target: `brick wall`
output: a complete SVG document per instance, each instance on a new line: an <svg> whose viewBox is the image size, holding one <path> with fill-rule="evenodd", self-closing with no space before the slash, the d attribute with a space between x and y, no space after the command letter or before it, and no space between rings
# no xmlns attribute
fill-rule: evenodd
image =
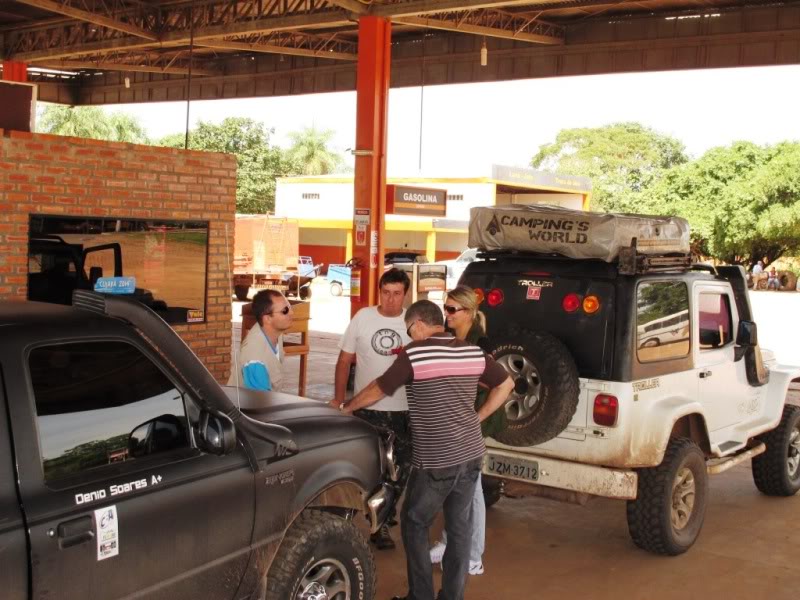
<svg viewBox="0 0 800 600"><path fill-rule="evenodd" d="M225 228L233 235L236 182L236 160L232 155L180 150L57 136L0 130L0 299L26 299L28 226L30 213L52 214L209 221L206 323L174 326L220 382L228 378L231 351L231 304L228 275L232 266L226 259Z"/></svg>

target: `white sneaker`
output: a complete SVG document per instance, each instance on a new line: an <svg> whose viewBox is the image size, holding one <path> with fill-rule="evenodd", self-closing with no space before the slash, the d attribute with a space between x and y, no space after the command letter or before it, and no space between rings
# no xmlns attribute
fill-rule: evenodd
<svg viewBox="0 0 800 600"><path fill-rule="evenodd" d="M482 561L474 561L470 560L469 565L469 570L468 568L469 575L480 575L484 573L484 569Z"/></svg>
<svg viewBox="0 0 800 600"><path fill-rule="evenodd" d="M430 550L430 559L432 564L437 564L442 562L443 556L447 545L438 540Z"/></svg>

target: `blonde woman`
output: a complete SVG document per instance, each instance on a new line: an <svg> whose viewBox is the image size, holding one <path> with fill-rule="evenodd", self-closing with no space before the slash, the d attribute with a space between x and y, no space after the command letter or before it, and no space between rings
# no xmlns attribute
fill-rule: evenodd
<svg viewBox="0 0 800 600"><path fill-rule="evenodd" d="M459 286L446 294L444 309L447 329L457 338L482 347L486 337L486 322L484 314L479 311L477 298L473 290L466 286ZM485 524L486 510L481 482L479 477L472 504L473 525L470 554L469 575L481 575L484 571L482 560L485 544ZM484 437L494 434L499 429L505 426L505 411L501 408L481 424ZM442 539L430 549L431 562L435 564L442 562L447 542L446 535L443 530ZM476 400L476 410L486 401L487 391L480 388Z"/></svg>

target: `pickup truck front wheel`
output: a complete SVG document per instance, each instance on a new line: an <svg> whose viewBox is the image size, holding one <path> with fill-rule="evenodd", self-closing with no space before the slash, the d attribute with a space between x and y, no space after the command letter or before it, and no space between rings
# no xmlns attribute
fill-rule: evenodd
<svg viewBox="0 0 800 600"><path fill-rule="evenodd" d="M309 510L299 516L286 535L268 573L266 600L315 600L322 598L329 600L365 600L374 598L376 586L376 573L373 557L365 539L351 521L323 511Z"/></svg>
<svg viewBox="0 0 800 600"><path fill-rule="evenodd" d="M752 459L752 471L755 484L758 489L766 495L775 496L792 496L800 490L800 407L792 405L785 405L781 421L775 429L759 436L760 440L766 444L766 452Z"/></svg>
<svg viewBox="0 0 800 600"><path fill-rule="evenodd" d="M652 553L666 555L676 555L686 552L695 542L703 525L707 494L707 473L704 453L692 440L685 438L674 438L670 441L661 464L657 467L638 470L638 488L636 500L627 502L627 519L630 536L637 546Z"/></svg>

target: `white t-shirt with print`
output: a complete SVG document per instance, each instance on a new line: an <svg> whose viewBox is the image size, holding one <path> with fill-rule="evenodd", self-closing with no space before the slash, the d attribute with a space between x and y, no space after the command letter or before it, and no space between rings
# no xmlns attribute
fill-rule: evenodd
<svg viewBox="0 0 800 600"><path fill-rule="evenodd" d="M356 394L372 381L382 375L392 364L401 348L411 342L407 334L404 320L405 310L397 317L386 317L380 314L377 307L367 307L358 311L348 326L338 347L345 352L356 355L356 365L354 390ZM391 411L408 411L405 387L401 386L393 395L386 397L369 407L370 410Z"/></svg>

